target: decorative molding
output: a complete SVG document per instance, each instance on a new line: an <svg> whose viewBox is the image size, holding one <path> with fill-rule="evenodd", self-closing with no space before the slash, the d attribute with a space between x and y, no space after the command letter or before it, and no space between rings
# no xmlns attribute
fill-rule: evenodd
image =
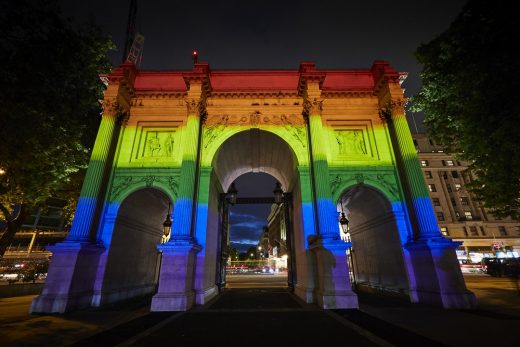
<svg viewBox="0 0 520 347"><path fill-rule="evenodd" d="M205 123L206 127L204 129L204 149L208 148L209 146L227 126L232 125L257 127L261 125L281 125L287 131L304 147L306 147L306 141L305 122L302 116L298 116L294 114L286 115L287 114L275 115L264 115L259 111L256 110L248 116L242 115L229 115L225 114L221 115L212 115L208 117Z"/></svg>
<svg viewBox="0 0 520 347"><path fill-rule="evenodd" d="M153 187L155 182L162 183L166 184L174 195L177 196L178 186L177 182L173 176L161 176L148 175L144 176L116 176L113 183L111 193L111 198L114 199L118 197L121 193L132 186L140 185L143 182L147 188Z"/></svg>

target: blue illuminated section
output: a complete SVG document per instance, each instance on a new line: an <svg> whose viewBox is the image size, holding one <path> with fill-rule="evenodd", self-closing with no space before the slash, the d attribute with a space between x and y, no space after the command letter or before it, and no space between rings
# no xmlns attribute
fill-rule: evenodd
<svg viewBox="0 0 520 347"><path fill-rule="evenodd" d="M308 202L304 202L302 205L302 213L303 231L303 235L306 249L309 247L309 236L315 235L315 223L314 216L313 207L312 203Z"/></svg>
<svg viewBox="0 0 520 347"><path fill-rule="evenodd" d="M332 199L328 198L317 198L318 210L319 228L321 236L325 238L339 238L338 219L338 215L336 207L333 203Z"/></svg>
<svg viewBox="0 0 520 347"><path fill-rule="evenodd" d="M442 234L440 233L436 216L434 212L430 197L415 197L413 200L414 209L416 212L417 217L420 231L420 238L438 237L442 237Z"/></svg>
<svg viewBox="0 0 520 347"><path fill-rule="evenodd" d="M171 235L173 239L176 235L183 236L189 236L190 231L191 227L191 213L193 202L194 201L190 198L179 197L176 201L174 211L174 216Z"/></svg>
<svg viewBox="0 0 520 347"><path fill-rule="evenodd" d="M97 203L97 199L92 197L80 197L77 205L71 229L67 238L67 241L78 241L89 240L89 236L90 228L92 224L93 220L93 209Z"/></svg>
<svg viewBox="0 0 520 347"><path fill-rule="evenodd" d="M395 218L395 221L400 238L401 244L405 244L413 238L413 232L411 226L410 219L404 203L400 201L395 201L391 203L391 207Z"/></svg>
<svg viewBox="0 0 520 347"><path fill-rule="evenodd" d="M207 233L208 225L208 205L204 203L199 203L197 208L197 212L195 230L195 237L197 244L204 248L206 244ZM218 233L218 229L213 232Z"/></svg>
<svg viewBox="0 0 520 347"><path fill-rule="evenodd" d="M100 224L100 230L98 230L98 234L97 241L102 243L106 247L110 246L117 217L121 204L118 202L110 202L105 205L105 214L101 223Z"/></svg>

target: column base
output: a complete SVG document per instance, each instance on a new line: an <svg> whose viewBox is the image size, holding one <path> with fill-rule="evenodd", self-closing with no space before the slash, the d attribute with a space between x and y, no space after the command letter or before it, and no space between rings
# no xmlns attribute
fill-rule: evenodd
<svg viewBox="0 0 520 347"><path fill-rule="evenodd" d="M410 279L410 295L412 302L429 304L439 306L450 309L475 309L477 304L475 295L467 289L460 268L456 255L455 250L460 244L441 237L416 240L405 245L404 249L407 253L407 257L413 272L413 281Z"/></svg>
<svg viewBox="0 0 520 347"><path fill-rule="evenodd" d="M195 293L193 289L194 264L195 260L195 253L201 249L199 245L182 243L178 244L171 242L157 246L162 253L162 259L159 280L159 286L157 294L152 298L151 311L185 311L191 308L194 303Z"/></svg>
<svg viewBox="0 0 520 347"><path fill-rule="evenodd" d="M89 243L64 242L48 248L54 254L49 268L48 275L42 293L33 300L29 312L32 313L63 313L68 311L90 307L93 294L93 288L96 277L97 270L100 254L106 249L102 246Z"/></svg>
<svg viewBox="0 0 520 347"><path fill-rule="evenodd" d="M341 240L329 239L318 239L315 243L311 245L311 250L316 254L316 258L318 279L318 287L315 292L317 304L324 309L346 309L359 307L357 295L353 292L348 274L348 265L346 251L349 245Z"/></svg>
<svg viewBox="0 0 520 347"><path fill-rule="evenodd" d="M195 304L198 305L204 305L219 294L219 291L217 286L213 286L202 290L195 291Z"/></svg>

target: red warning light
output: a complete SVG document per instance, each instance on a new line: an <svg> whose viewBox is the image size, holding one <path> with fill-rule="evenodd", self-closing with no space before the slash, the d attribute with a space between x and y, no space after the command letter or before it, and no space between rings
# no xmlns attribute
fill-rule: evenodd
<svg viewBox="0 0 520 347"><path fill-rule="evenodd" d="M195 49L192 53L192 56L194 63L197 63L198 59L198 53Z"/></svg>

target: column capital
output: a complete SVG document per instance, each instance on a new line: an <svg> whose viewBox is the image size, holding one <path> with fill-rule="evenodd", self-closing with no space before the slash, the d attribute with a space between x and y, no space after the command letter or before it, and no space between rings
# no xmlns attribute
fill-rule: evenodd
<svg viewBox="0 0 520 347"><path fill-rule="evenodd" d="M185 101L187 108L187 114L190 115L194 115L198 117L205 115L206 112L205 107L206 105L205 98L196 99L194 98L186 98Z"/></svg>
<svg viewBox="0 0 520 347"><path fill-rule="evenodd" d="M391 99L380 105L379 112L379 116L382 122L388 122L392 119L400 115L404 115L405 113L404 107L408 100L406 97L401 97L397 98Z"/></svg>
<svg viewBox="0 0 520 347"><path fill-rule="evenodd" d="M321 116L323 108L323 102L324 100L319 98L315 98L311 99L308 98L304 99L304 108L303 113L307 116L315 115L319 115Z"/></svg>

